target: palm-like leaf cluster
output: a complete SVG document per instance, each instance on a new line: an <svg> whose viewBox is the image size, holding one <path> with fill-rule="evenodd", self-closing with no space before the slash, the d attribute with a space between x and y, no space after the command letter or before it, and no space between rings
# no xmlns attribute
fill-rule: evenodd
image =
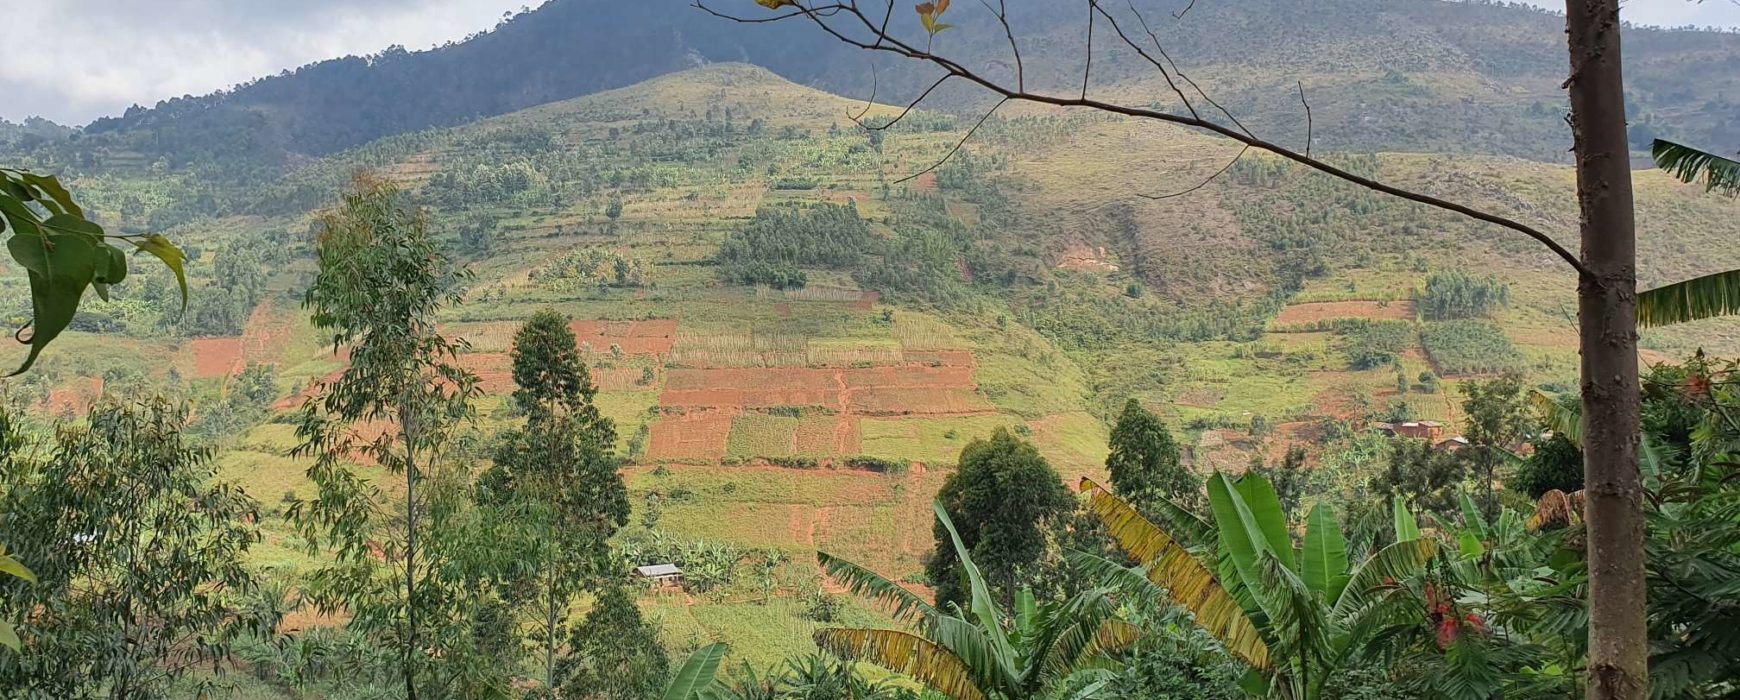
<svg viewBox="0 0 1740 700"><path fill-rule="evenodd" d="M1331 507L1321 504L1310 514L1302 546L1296 548L1273 486L1257 474L1234 480L1218 474L1209 481L1208 494L1214 518L1212 530L1198 530L1195 537L1212 531L1213 541L1181 541L1178 536L1192 527L1166 529L1144 518L1092 480L1083 480L1089 509L1100 517L1122 549L1142 565L1138 572L1118 571L1122 566L1079 553L1073 558L1093 565L1103 576L1126 582L1136 578L1161 588L1170 600L1193 613L1199 625L1222 641L1231 653L1251 666L1245 685L1253 693L1300 700L1323 697L1324 688L1340 670L1358 659L1391 628L1417 624L1419 612L1404 584L1420 575L1437 550L1437 541L1421 536L1417 523L1405 509L1396 509L1396 541L1356 565L1349 561L1347 544Z"/></svg>
<svg viewBox="0 0 1740 700"><path fill-rule="evenodd" d="M1016 699L1042 697L1079 672L1093 672L1117 666L1109 655L1134 643L1139 631L1117 617L1117 606L1103 588L1083 592L1063 601L1039 601L1029 589L1018 592L1012 616L998 608L983 577L941 504L934 507L938 519L948 531L967 577L971 593L968 609L940 609L867 569L821 552L817 556L825 571L856 593L884 602L901 619L913 625L915 631L830 628L815 633L817 645L843 658L866 662L911 677L937 693L955 700ZM1091 695L1105 684L1087 682L1076 695Z"/></svg>

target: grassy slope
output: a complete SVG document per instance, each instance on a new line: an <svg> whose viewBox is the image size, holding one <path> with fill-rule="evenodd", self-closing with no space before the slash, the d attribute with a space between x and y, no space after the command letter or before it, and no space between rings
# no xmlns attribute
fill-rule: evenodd
<svg viewBox="0 0 1740 700"><path fill-rule="evenodd" d="M858 452L930 464L904 475L708 464L633 467L626 473L639 510L648 493L684 490L694 497L665 506L658 527L671 533L790 550L787 594L798 596L813 574L807 553L824 547L898 578L915 573L930 545L927 504L962 444L999 426L1015 426L1028 433L1067 478L1101 469L1108 411L1126 395L1139 396L1188 434L1202 464L1233 468L1309 437L1309 421L1395 398L1391 370L1348 371L1336 337L1322 333L1270 333L1253 342L1126 340L1110 346L1074 347L1023 326L1020 306L991 289L971 306L949 309L851 303L857 288L848 275L816 270L810 296L721 286L706 262L726 232L765 201L855 201L869 218L885 215L881 183L922 167L948 149L956 135L946 132L893 134L878 154L842 115L862 105L790 84L755 68L716 66L443 132L383 168L413 186L469 157L468 146L517 127L553 130L570 158L590 165L657 170L657 186L494 207L503 236L492 252L471 262L477 279L469 300L447 314L449 323L513 322L547 306L584 319L678 319L677 350L747 335L796 339L810 353L970 350L979 394L994 409L979 416L865 418L859 423ZM1303 210L1286 194L1318 176L1289 171L1275 187L1222 179L1188 196L1152 202L1129 195L1184 189L1218 168L1232 152L1225 144L1173 129L1091 117L1046 114L990 129L973 152L1005 159L988 177L1009 194L1021 216L1003 235L1050 267L1085 251L1101 264L1062 278L1091 298L1118 299L1131 282L1146 286L1141 307L1164 308L1257 298L1279 284L1274 253L1240 206L1293 213L1339 231L1325 275L1308 280L1295 302L1364 298L1403 299L1429 269L1458 264L1497 274L1512 285L1517 302L1498 317L1540 381L1564 380L1574 369L1574 338L1562 314L1572 301L1568 275L1516 237L1442 215L1392 208L1357 214ZM1568 237L1574 226L1568 170L1510 159L1385 155L1378 160L1384 177L1509 212ZM1726 205L1650 172L1638 177L1645 281L1657 283L1740 264L1740 250L1720 244L1740 233ZM758 663L807 646L798 604L660 600L653 604L679 647L694 638L725 638ZM286 492L307 493L287 426L267 424L236 440L220 459L221 471L271 506ZM563 291L530 282L529 270L578 245L606 247L652 263L647 290ZM621 370L655 369L651 384L605 391L599 403L617 423L623 446L653 420L669 368L643 358L594 358ZM103 338L74 333L56 352L146 368L192 363L185 348L168 341ZM670 122L701 123L729 107L738 126L761 118L763 135L680 141L681 163L646 156L663 145L636 131ZM336 367L286 302L273 318L290 332L279 351L284 386L322 376ZM736 418L726 454L737 459L777 455L785 431L801 420L759 415ZM1733 322L1713 322L1646 335L1645 346L1675 353L1703 344L1718 352L1739 350ZM1453 382L1436 394L1404 395L1416 416L1454 418ZM272 517L261 564L306 566ZM302 176L320 180L355 165L359 156L316 165ZM482 428L505 426L507 413L486 401ZM612 223L602 213L612 193L624 198L623 216ZM1259 439L1246 434L1253 416L1277 426ZM775 189L775 183L796 178L819 183L813 190ZM956 216L975 217L972 203L948 192ZM1402 359L1408 377L1428 367L1414 351ZM188 232L196 241L222 235L216 226ZM506 345L495 337L476 348L500 353ZM250 225L302 225L300 216ZM805 139L779 138L786 126L809 134Z"/></svg>

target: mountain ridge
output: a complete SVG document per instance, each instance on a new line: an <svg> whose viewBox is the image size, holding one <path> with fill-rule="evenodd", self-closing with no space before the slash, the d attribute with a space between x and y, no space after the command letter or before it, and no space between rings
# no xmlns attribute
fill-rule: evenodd
<svg viewBox="0 0 1740 700"><path fill-rule="evenodd" d="M269 176L308 158L333 153L386 136L448 126L631 84L702 63L740 61L765 67L798 83L857 98L867 97L873 63L880 98L891 103L912 96L932 75L919 64L880 61L800 24L742 25L714 18L679 0L615 3L595 0L554 0L462 42L415 53L396 48L372 56L337 58L205 96L170 100L91 123L78 137L34 144L28 154L40 165L91 172L163 162L224 177ZM1247 121L1278 139L1301 129L1296 81L1311 89L1319 142L1324 148L1501 153L1561 162L1568 137L1562 125L1562 38L1556 17L1533 9L1431 0L1338 0L1305 8L1283 0L1258 0L1233 6L1207 3L1159 29L1183 66ZM1626 55L1636 145L1659 133L1717 146L1740 141L1740 77L1740 39L1731 34L1630 28ZM1030 84L1048 88L1079 81L1080 17L1061 8L1027 2L1012 9L1011 21L1029 43ZM955 30L944 36L970 65L995 73L1006 68L1006 47L989 14L963 3ZM1102 42L1095 50L1095 84L1167 99L1139 60ZM932 106L960 111L983 105L983 93L943 90ZM743 13L762 11L744 1Z"/></svg>

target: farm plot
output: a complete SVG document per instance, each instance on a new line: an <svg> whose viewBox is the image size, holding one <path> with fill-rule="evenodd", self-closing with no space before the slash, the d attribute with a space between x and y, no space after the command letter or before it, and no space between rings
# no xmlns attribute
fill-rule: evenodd
<svg viewBox="0 0 1740 700"><path fill-rule="evenodd" d="M1523 365L1523 358L1499 326L1491 322L1479 320L1459 320L1428 323L1421 332L1422 345L1440 376L1449 376L1496 373L1519 368Z"/></svg>
<svg viewBox="0 0 1740 700"><path fill-rule="evenodd" d="M194 377L199 378L216 378L228 376L239 372L243 367L243 347L241 337L223 337L221 338L201 338L190 341L188 345L194 360Z"/></svg>
<svg viewBox="0 0 1740 700"><path fill-rule="evenodd" d="M684 460L688 459L719 460L726 456L728 440L734 420L733 412L722 410L689 411L681 415L666 415L649 424L650 440L645 453L650 460Z"/></svg>
<svg viewBox="0 0 1740 700"><path fill-rule="evenodd" d="M973 439L987 437L998 428L1010 428L1019 420L1003 414L946 418L866 418L859 421L862 434L860 451L866 455L888 459L917 461L929 464L952 464L958 457L961 449Z"/></svg>
<svg viewBox="0 0 1740 700"><path fill-rule="evenodd" d="M764 414L745 414L734 417L725 453L729 457L744 459L760 457L779 457L790 456L793 452L796 432L800 422L799 418Z"/></svg>
<svg viewBox="0 0 1740 700"><path fill-rule="evenodd" d="M1272 325L1274 329L1301 329L1321 330L1325 326L1337 320L1350 319L1381 320L1411 320L1413 316L1412 303L1407 301L1336 301L1287 305L1276 317Z"/></svg>

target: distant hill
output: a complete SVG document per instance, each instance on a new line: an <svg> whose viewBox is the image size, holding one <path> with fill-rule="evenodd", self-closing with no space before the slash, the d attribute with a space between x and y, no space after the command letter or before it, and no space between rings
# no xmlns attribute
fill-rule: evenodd
<svg viewBox="0 0 1740 700"><path fill-rule="evenodd" d="M555 0L465 41L417 53L395 48L373 56L334 59L202 97L174 99L91 123L78 137L0 141L0 147L43 165L91 172L163 163L226 178L266 179L301 162L391 135L453 125L626 85L698 64L724 61L753 62L801 84L861 98L869 92L871 58L803 24L739 25L712 17L679 0ZM1172 18L1170 4L1144 5L1173 57L1229 107L1273 139L1304 141L1296 84L1303 82L1313 105L1317 143L1325 148L1501 154L1548 161L1562 160L1569 139L1564 125L1562 19L1525 7L1422 0L1250 0L1200 3L1181 19ZM1633 28L1626 36L1628 96L1636 144L1660 133L1725 150L1740 140L1740 35ZM1024 40L1030 83L1063 89L1079 80L1084 23L1079 8L1058 3L1016 2L1012 21ZM959 3L952 18L958 27L939 40L987 71L1008 70L1007 47L988 13L973 3ZM1139 60L1101 40L1095 55L1094 83L1107 94L1164 101L1167 94ZM892 101L911 95L932 72L909 61L878 69L879 100ZM939 95L934 106L965 109L984 97L965 90ZM749 15L763 11L748 1L720 0Z"/></svg>

